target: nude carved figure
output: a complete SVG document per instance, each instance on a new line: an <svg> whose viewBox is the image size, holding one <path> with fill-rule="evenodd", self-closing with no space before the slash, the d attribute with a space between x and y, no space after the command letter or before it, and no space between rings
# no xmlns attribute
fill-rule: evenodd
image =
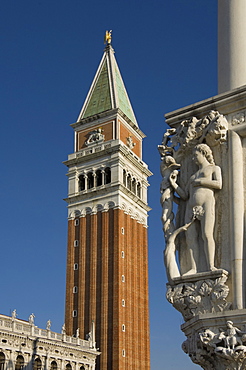
<svg viewBox="0 0 246 370"><path fill-rule="evenodd" d="M194 147L192 160L198 165L198 171L191 176L184 190L177 183L177 173L171 173L169 180L171 185L178 195L185 201L186 199L185 224L189 223L192 219L193 215L193 208L199 206L203 208L204 214L200 219L196 219L195 222L190 225L186 232L186 241L188 246L191 269L185 274L194 274L198 272L199 250L203 247L205 255L208 269L210 271L217 270L214 265L215 251L215 243L213 234L215 221L215 201L214 192L222 188L222 183L221 170L219 166L215 165L211 149L205 144L199 144ZM203 245L199 245L199 234L202 237Z"/></svg>

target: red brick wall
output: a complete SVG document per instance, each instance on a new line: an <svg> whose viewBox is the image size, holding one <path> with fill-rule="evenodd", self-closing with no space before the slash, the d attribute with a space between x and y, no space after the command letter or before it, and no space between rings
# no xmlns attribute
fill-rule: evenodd
<svg viewBox="0 0 246 370"><path fill-rule="evenodd" d="M136 145L131 149L137 156L141 158L141 144L142 146L141 140L140 140L129 130L127 126L120 121L119 120L120 126L120 130L119 137L122 142L127 145L127 139L130 135L133 141Z"/></svg>
<svg viewBox="0 0 246 370"><path fill-rule="evenodd" d="M69 335L74 334L77 328L80 327L80 337L83 338L90 331L90 321L95 320L97 346L102 353L97 362L97 369L104 370L143 370L150 368L149 347L148 287L147 233L146 228L121 210L111 210L80 218L80 226L74 226L74 221L69 221L68 234L67 279L66 304L66 328ZM78 318L72 318L72 313L74 309L78 310ZM78 285L78 294L71 293L74 285ZM74 238L79 239L79 247L74 247ZM78 271L73 270L74 263L79 263ZM125 307L122 307L122 299L125 299ZM125 327L125 332L121 331L123 323ZM121 356L123 348L125 352L125 357ZM125 282L122 282L122 275L125 275ZM124 258L121 257L124 250Z"/></svg>

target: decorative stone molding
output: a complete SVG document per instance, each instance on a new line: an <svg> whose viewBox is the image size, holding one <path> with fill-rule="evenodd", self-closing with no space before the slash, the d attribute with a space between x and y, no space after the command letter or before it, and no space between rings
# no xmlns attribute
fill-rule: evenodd
<svg viewBox="0 0 246 370"><path fill-rule="evenodd" d="M225 282L226 282L228 273L223 270L218 270L210 273L202 273L190 276L190 280L186 277L179 279L178 278L174 279L176 283L175 285L167 285L167 291L166 296L168 301L182 314L185 321L189 320L195 316L200 314L218 312L230 309L231 303L226 301L229 293L229 289Z"/></svg>
<svg viewBox="0 0 246 370"><path fill-rule="evenodd" d="M98 214L96 213L100 211L102 212L106 212L110 209L120 209L124 211L124 213L125 213L131 216L131 218L136 219L139 223L144 224L146 224L146 219L136 210L135 210L129 205L123 202L120 206L116 206L116 205L113 201L109 201L104 204L97 204L92 207L86 207L82 209L80 209L72 210L69 215L68 219L73 219L77 217L84 217L89 214Z"/></svg>

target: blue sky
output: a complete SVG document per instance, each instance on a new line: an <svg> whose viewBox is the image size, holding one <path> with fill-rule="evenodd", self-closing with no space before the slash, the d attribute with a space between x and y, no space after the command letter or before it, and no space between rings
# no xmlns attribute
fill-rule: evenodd
<svg viewBox="0 0 246 370"><path fill-rule="evenodd" d="M0 68L1 80L1 134L0 143L2 163L1 190L0 196L2 209L0 242L1 250L1 292L0 313L9 315L16 307L19 319L27 319L32 312L36 315L35 324L44 328L48 319L52 320L52 330L60 331L64 318L67 217L66 203L62 200L67 194L66 168L62 163L73 150L73 130L69 125L76 121L104 50L103 38L106 29L112 29L115 55L140 127L147 136L144 142L144 159L154 174L150 179L149 204L152 209L149 216L149 267L152 370L175 369L189 370L199 368L181 351L181 343L185 338L180 330L183 317L165 300L166 278L162 256L164 241L160 218L159 187L160 179L159 168L160 160L157 147L165 130L164 114L171 111L215 95L217 91L217 2L213 0L129 0L122 1L77 0L2 0L0 6L0 28L1 50Z"/></svg>

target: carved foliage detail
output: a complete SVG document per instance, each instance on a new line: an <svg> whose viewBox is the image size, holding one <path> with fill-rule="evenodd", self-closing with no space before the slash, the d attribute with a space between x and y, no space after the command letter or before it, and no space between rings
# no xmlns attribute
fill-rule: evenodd
<svg viewBox="0 0 246 370"><path fill-rule="evenodd" d="M195 283L182 283L177 285L173 287L168 284L168 289L166 295L167 299L183 316L186 321L199 314L214 312L221 312L230 308L231 303L226 300L229 293L229 288L225 284L227 277L223 276L214 280L208 279L199 281Z"/></svg>

